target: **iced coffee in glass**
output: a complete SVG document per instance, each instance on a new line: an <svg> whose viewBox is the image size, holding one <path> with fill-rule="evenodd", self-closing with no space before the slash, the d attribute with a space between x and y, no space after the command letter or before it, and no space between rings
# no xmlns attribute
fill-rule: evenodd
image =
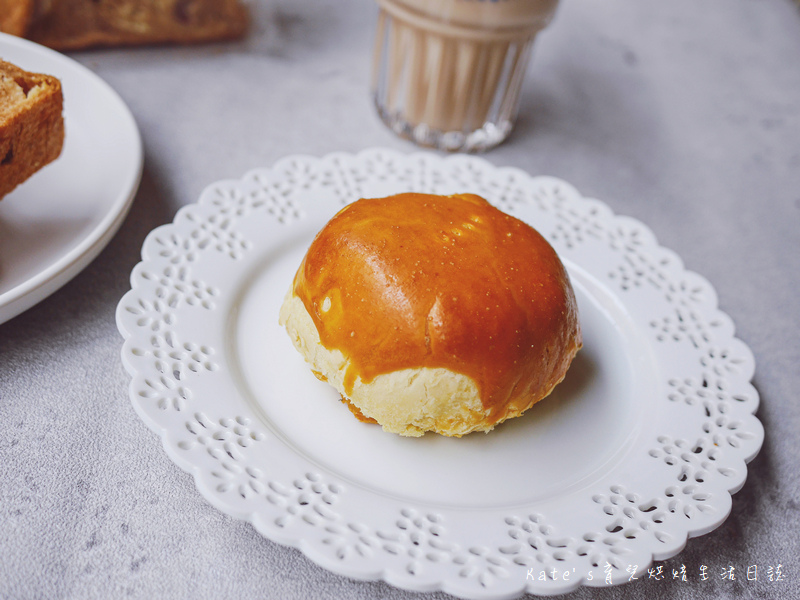
<svg viewBox="0 0 800 600"><path fill-rule="evenodd" d="M502 142L510 132L518 110L519 94L535 37L552 19L558 0L377 0L380 10L377 29L372 88L377 109L384 122L397 133L422 145L453 151L478 151L488 149Z"/></svg>

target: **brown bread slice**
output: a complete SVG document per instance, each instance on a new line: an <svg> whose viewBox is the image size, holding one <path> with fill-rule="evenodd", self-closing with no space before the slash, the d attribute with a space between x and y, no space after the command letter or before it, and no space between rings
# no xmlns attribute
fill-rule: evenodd
<svg viewBox="0 0 800 600"><path fill-rule="evenodd" d="M57 158L62 150L64 138L64 126L62 114L63 100L60 80L52 76L28 72L0 59L0 199L44 166Z"/></svg>
<svg viewBox="0 0 800 600"><path fill-rule="evenodd" d="M238 38L245 33L248 21L247 11L239 0L50 0L48 8L39 11L26 32L29 39L58 50L75 50L101 46L117 46L174 43L188 44Z"/></svg>

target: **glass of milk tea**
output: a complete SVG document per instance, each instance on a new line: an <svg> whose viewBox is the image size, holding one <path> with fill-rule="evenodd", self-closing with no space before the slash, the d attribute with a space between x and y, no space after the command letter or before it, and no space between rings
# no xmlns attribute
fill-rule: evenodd
<svg viewBox="0 0 800 600"><path fill-rule="evenodd" d="M518 111L520 91L533 44L537 34L546 27L554 15L558 0L377 0L380 9L377 29L372 81L374 100L380 117L396 133L421 145L451 151L482 151L501 143L510 133Z"/></svg>

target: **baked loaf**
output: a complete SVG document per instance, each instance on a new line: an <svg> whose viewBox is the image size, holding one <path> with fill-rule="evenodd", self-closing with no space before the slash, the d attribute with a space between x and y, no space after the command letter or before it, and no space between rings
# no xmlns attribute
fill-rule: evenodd
<svg viewBox="0 0 800 600"><path fill-rule="evenodd" d="M341 210L316 236L302 262L282 306L279 320L317 377L335 386L358 419L380 423L385 430L407 436L420 436L428 430L451 437L491 429L498 423L519 415L546 396L563 378L582 341L576 301L567 273L552 247L532 227L498 210L479 196L468 194L445 196L408 193L385 198L360 200Z"/></svg>
<svg viewBox="0 0 800 600"><path fill-rule="evenodd" d="M0 19L0 30L19 35L58 50L65 51L104 46L118 46L175 43L184 44L233 39L240 37L245 33L248 22L247 12L239 0L0 0L0 7L4 2L10 4L9 15L12 9L16 15L8 20L8 26Z"/></svg>
<svg viewBox="0 0 800 600"><path fill-rule="evenodd" d="M63 98L60 81L52 76L27 72L10 63L0 60L0 199L37 171L60 155L64 139L64 125L62 115Z"/></svg>
<svg viewBox="0 0 800 600"><path fill-rule="evenodd" d="M33 15L34 9L34 0L0 0L0 32L6 33L17 36L24 36Z"/></svg>

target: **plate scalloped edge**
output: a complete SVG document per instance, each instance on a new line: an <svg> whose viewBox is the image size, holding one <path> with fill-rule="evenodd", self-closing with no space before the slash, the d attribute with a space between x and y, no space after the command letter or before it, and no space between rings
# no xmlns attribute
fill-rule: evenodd
<svg viewBox="0 0 800 600"><path fill-rule="evenodd" d="M465 598L515 598L525 592L553 596L579 587L618 584L682 550L688 538L712 531L728 517L732 495L745 483L747 466L763 444L764 429L754 414L760 398L750 382L756 366L749 348L735 337L732 319L717 309L717 297L709 281L685 269L677 254L659 246L650 229L634 219L616 215L600 200L584 198L567 183L551 177L533 177L516 168L499 168L476 156L458 155L443 157L424 152L404 154L384 149L369 149L358 154L334 153L320 158L296 155L248 173L241 179L216 182L204 190L198 203L181 208L173 223L156 228L143 243L142 261L131 273L131 289L117 305L117 326L125 339L121 360L132 378L129 395L137 413L161 439L170 458L194 477L198 490L215 508L248 522L269 539L301 549L310 559L339 574L361 579L381 579L402 588L418 591L440 590ZM628 458L592 484L555 501L482 512L456 511L390 502L375 526L362 521L372 497L294 456L239 401L233 413L217 414L202 404L204 389L223 390L228 364L217 348L225 345L222 337L192 340L179 329L182 321L197 323L196 314L231 305L223 290L234 281L226 264L246 257L252 248L251 222L258 219L264 235L285 236L313 210L332 210L360 197L402 191L478 193L505 211L534 225L553 245L568 265L578 265L606 286L629 311L651 348L661 377L652 409ZM205 281L200 265L206 261L219 265L220 281ZM260 462L262 453L277 457L266 467Z"/></svg>

